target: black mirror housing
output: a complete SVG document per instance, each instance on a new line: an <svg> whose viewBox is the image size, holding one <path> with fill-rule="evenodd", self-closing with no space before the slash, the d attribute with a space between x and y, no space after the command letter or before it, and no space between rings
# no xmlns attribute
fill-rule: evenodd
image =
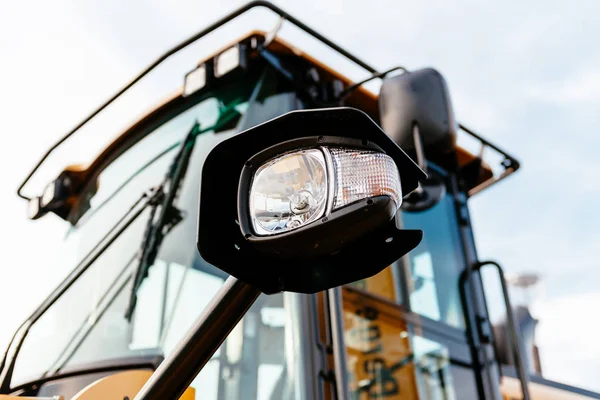
<svg viewBox="0 0 600 400"><path fill-rule="evenodd" d="M413 152L415 148L413 136L413 126L417 124L426 155L446 154L454 150L458 126L455 119L451 100L446 82L442 75L434 69L427 68L401 74L396 76L386 77L383 81L379 96L379 104L381 124L385 132L401 147L407 151Z"/></svg>

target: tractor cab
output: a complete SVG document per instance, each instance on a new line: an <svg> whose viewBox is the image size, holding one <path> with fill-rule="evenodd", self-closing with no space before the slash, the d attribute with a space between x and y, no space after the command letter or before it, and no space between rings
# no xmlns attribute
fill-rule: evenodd
<svg viewBox="0 0 600 400"><path fill-rule="evenodd" d="M512 311L501 266L478 260L468 208L469 199L499 182L520 168L517 160L461 123L452 108L451 92L443 76L431 67L412 71L399 66L380 72L270 3L253 1L166 53L68 134L47 153L19 189L19 195L28 201L29 218L36 219L52 213L69 226L61 261L73 270L17 331L0 366L0 394L71 399L149 399L160 398L305 400L320 399L551 399L600 398L595 394L547 381L536 372L529 343L522 340L520 319ZM383 250L367 246L356 261L347 257L347 272L336 257L340 272L323 279L301 253L284 265L314 274L270 281L261 268L262 256L242 258L234 270L216 264L224 252L246 251L242 241L219 247L231 230L244 232L244 223L229 217L227 194L233 180L221 160L261 140L261 131L277 140L277 132L267 131L275 123L286 132L306 130L308 117L319 110L327 126L343 126L338 137L371 123L396 145L387 154L403 149L421 183L411 188L399 167L403 190L399 207L393 218L396 229L418 233L411 251L374 270ZM305 223L328 223L325 209L314 217L267 198L251 197L257 209L251 220L263 247L285 245L275 235L285 236ZM203 42L224 25L235 24L239 16L262 6L280 18L275 31L252 31L225 45L213 46L210 55L199 59L195 53L178 56L197 40ZM316 132L320 150L302 150L295 159L290 154L305 147L289 145L269 166L274 174L304 165L313 178L320 167L330 182L341 177L327 169L345 155L337 149L342 143ZM490 323L480 269L494 267L505 290L506 324L497 329ZM352 78L308 52L302 41L292 44L282 37L281 25L289 25L360 71L363 78ZM179 56L185 73L162 72L151 84L146 81L162 61ZM339 229L327 228L327 235L352 238L372 225L358 223ZM230 282L232 273L260 287L245 306L240 300L250 285ZM289 197L298 210L320 200L312 195ZM216 329L234 313L242 319L225 335ZM80 159L68 166L56 167L59 152ZM332 242L322 239L318 261L337 256L336 251L321 250ZM176 89L158 100L153 94L168 87L167 82L177 82ZM151 97L155 102L141 115L124 104L147 105ZM285 244L286 252L307 245L297 237L294 245ZM392 235L386 246L408 246ZM370 171L369 158L364 158L357 171ZM375 152L363 139L364 155ZM370 197L366 204L377 206L379 197ZM372 271L367 278L359 274L356 268ZM197 240L215 243L212 251ZM378 181L373 188L392 190ZM88 157L83 145L96 148ZM323 209L338 207L328 200ZM307 179L297 172L294 179ZM131 95L141 85L144 91Z"/></svg>

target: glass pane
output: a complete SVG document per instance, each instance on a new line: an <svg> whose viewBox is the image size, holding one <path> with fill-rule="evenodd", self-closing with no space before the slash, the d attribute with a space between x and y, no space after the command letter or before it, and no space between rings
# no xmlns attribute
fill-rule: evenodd
<svg viewBox="0 0 600 400"><path fill-rule="evenodd" d="M126 355L144 355L144 353L130 351L123 343L127 335L125 319L123 318L125 307L115 308L123 302L120 295L130 285L137 248L130 243L139 243L148 215L147 210L96 261L79 279L75 285L71 286L31 328L18 355L16 362L12 382L14 386L59 369L75 354L83 339L94 340L98 337L89 333L92 325L99 334L107 339L95 344L94 348L100 359L104 359L113 353L124 349ZM117 313L124 324L106 324L107 320L118 321L112 315Z"/></svg>
<svg viewBox="0 0 600 400"><path fill-rule="evenodd" d="M306 355L299 354L301 336L296 331L300 322L296 319L299 304L293 301L294 294L279 294L267 296L262 295L230 334L212 359L198 374L191 385L197 392L202 394L202 399L255 400L299 400L306 399L303 378L307 367L302 361Z"/></svg>
<svg viewBox="0 0 600 400"><path fill-rule="evenodd" d="M146 209L129 228L114 241L32 326L17 357L11 386L16 386L41 377L99 365L121 365L126 358L168 356L222 285L228 275L201 259L196 248L198 212L198 190L204 161L214 147L249 124L247 117L253 114L252 125L282 114L299 105L295 96L275 70L263 71L258 70L227 86L216 87L188 109L173 115L129 148L121 148L115 157L84 190L78 205L79 220L69 233L61 262L71 266L82 259L127 212L141 195L161 183L192 126L197 122L200 126L182 184L178 189L173 207L179 211L165 230L164 238L154 261L136 294L137 302L130 321L126 316L132 295L133 277L140 264L140 252L151 209ZM262 296L196 380L194 386L203 398L214 395L221 399L306 399L306 363L299 343L307 337L300 332L306 325L294 321L304 315L298 311L299 303L287 295ZM260 102L250 100L259 78L261 82Z"/></svg>
<svg viewBox="0 0 600 400"><path fill-rule="evenodd" d="M450 369L449 354L446 347L434 341L416 335L412 337L412 344L414 351L414 359L415 367L418 371L417 375L417 379L422 399L443 400L452 400L457 399L455 392L452 376Z"/></svg>
<svg viewBox="0 0 600 400"><path fill-rule="evenodd" d="M476 399L475 378L473 372L451 364L449 350L444 344L424 337L422 329L417 330L403 319L399 307L364 297L357 292L344 291L344 323L347 360L351 398L355 400L377 399L396 400L424 399L437 400Z"/></svg>
<svg viewBox="0 0 600 400"><path fill-rule="evenodd" d="M81 206L82 217L68 234L61 262L73 265L82 259L127 212L140 196L163 180L183 139L197 121L204 132L197 137L187 170L174 205L181 213L181 218L166 234L156 258L138 292L136 306L131 321L125 317L132 291L132 278L140 263L140 249L150 214L149 207L117 238L52 306L33 324L17 358L12 382L13 386L67 369L109 360L119 365L119 359L141 356L165 356L171 351L224 281L227 275L200 259L196 247L198 187L203 163L211 149L220 142L236 133L236 122L241 119L256 81L250 78L245 81L207 93L204 98L187 110L174 116L117 156L84 191L80 205L89 201L89 207ZM210 128L226 113L234 115L232 122L216 132Z"/></svg>
<svg viewBox="0 0 600 400"><path fill-rule="evenodd" d="M406 279L412 311L437 321L443 322L457 328L464 329L464 321L460 299L458 279L465 266L452 196L447 195L440 202L430 209L422 212L403 212L399 215L404 229L419 229L424 231L423 241L402 260L398 261L375 276L349 284L349 286L363 290L388 300L401 304L404 300L401 291L400 279Z"/></svg>
<svg viewBox="0 0 600 400"><path fill-rule="evenodd" d="M428 210L420 212L403 212L402 216L404 228L409 229L420 229L424 231L423 240L418 247L410 252L407 258L405 274L410 294L411 311L418 313L431 319L445 323L457 328L464 329L464 320L459 289L459 276L465 267L465 263L457 223L457 219L452 195L447 195L437 204Z"/></svg>

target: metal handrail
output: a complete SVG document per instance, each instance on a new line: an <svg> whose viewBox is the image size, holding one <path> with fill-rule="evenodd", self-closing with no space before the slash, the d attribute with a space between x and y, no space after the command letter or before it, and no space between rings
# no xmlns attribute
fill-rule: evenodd
<svg viewBox="0 0 600 400"><path fill-rule="evenodd" d="M253 8L262 7L269 9L307 33L311 35L329 47L369 72L374 73L378 72L375 68L360 59L311 28L282 9L267 1L261 0L256 0L248 3L220 19L199 32L173 47L159 57L130 81L79 123L69 131L46 152L30 172L23 181L17 190L17 195L26 200L31 199L23 194L22 190L29 180L54 150L123 94L168 58L237 17Z"/></svg>
<svg viewBox="0 0 600 400"><path fill-rule="evenodd" d="M504 160L500 163L504 167L504 171L499 176L495 176L468 190L468 196L471 197L485 189L499 182L515 172L520 168L520 162L514 157L492 143L461 123L458 124L459 129L467 134L481 143L481 148L480 153L481 161L483 161L482 155L485 148L489 148L495 151L504 157Z"/></svg>
<svg viewBox="0 0 600 400"><path fill-rule="evenodd" d="M518 379L520 381L523 400L530 400L529 387L529 376L523 359L520 336L520 330L515 318L509 296L508 287L503 268L495 261L488 260L476 263L470 270L466 272L480 271L482 267L489 265L496 267L499 277L502 289L504 303L506 308L506 317L510 338L512 354ZM464 284L471 281L470 276L466 279L461 280L461 290L464 290ZM484 294L484 303L487 311L488 306L486 297Z"/></svg>

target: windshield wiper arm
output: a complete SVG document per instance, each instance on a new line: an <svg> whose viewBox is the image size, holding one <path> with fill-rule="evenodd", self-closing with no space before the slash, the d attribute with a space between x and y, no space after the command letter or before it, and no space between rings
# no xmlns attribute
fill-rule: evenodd
<svg viewBox="0 0 600 400"><path fill-rule="evenodd" d="M176 225L181 219L181 214L173 205L174 200L181 182L186 171L199 129L199 125L196 121L191 130L180 144L179 150L172 162L165 178L158 188L154 189L149 201L151 209L143 241L140 262L132 274L134 279L132 292L129 303L127 319L130 319L136 303L136 292L148 272L149 267L154 264L155 258L163 238L166 233L163 228L169 229ZM89 325L89 315L67 344L53 365L43 376L53 375L61 369L75 353L86 337L131 278L131 276L121 284L120 289L116 291L113 297L94 320L93 324ZM102 302L113 286L123 275L135 257L133 257L123 268L99 302ZM161 208L161 212L155 223L156 213L159 204ZM168 185L168 194L163 193ZM169 151L175 146L171 146L168 150Z"/></svg>
<svg viewBox="0 0 600 400"><path fill-rule="evenodd" d="M197 120L181 143L179 150L167 172L165 179L157 190L157 201L153 205L142 243L140 261L134 275L134 280L129 302L125 312L125 318L130 322L137 303L137 293L144 280L148 275L149 269L154 263L163 240L166 234L183 219L183 214L173 204L186 172L198 135L210 131L217 131L232 122L239 115L235 108L244 100L242 96L231 101L227 106L220 110L217 121L214 125L201 129L200 124ZM160 209L159 217L155 217L159 205Z"/></svg>
<svg viewBox="0 0 600 400"><path fill-rule="evenodd" d="M201 132L199 123L195 122L185 138L167 173L165 179L158 189L157 202L153 203L151 212L142 243L140 261L134 273L134 280L128 305L125 314L126 319L130 321L137 302L137 293L144 279L148 276L149 268L153 265L165 235L183 219L182 213L173 204L188 167L197 137ZM160 211L158 217L156 217L157 210L160 205ZM168 188L166 194L164 188Z"/></svg>

